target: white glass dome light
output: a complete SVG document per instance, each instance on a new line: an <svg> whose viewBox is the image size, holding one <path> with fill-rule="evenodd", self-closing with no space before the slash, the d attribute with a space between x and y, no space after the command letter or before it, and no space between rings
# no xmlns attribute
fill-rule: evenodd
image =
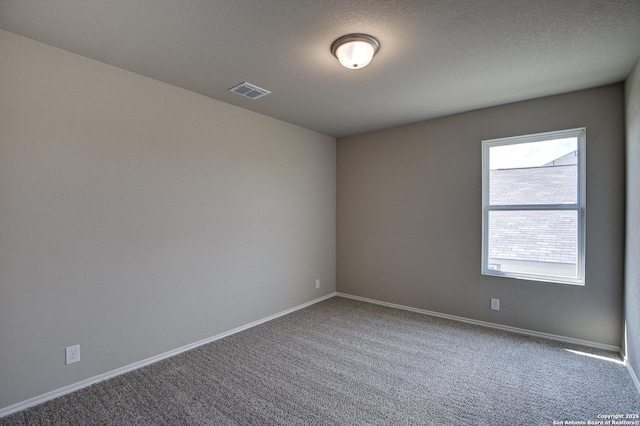
<svg viewBox="0 0 640 426"><path fill-rule="evenodd" d="M339 38L332 43L331 48L331 52L340 62L343 66L349 69L359 69L368 65L380 47L378 40L371 36L364 34L349 34Z"/></svg>

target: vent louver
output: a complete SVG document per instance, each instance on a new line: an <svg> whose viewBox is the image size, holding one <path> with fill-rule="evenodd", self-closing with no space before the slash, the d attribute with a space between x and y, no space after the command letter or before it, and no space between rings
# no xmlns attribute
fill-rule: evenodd
<svg viewBox="0 0 640 426"><path fill-rule="evenodd" d="M244 82L228 90L232 92L254 100L272 93L269 91L249 83Z"/></svg>

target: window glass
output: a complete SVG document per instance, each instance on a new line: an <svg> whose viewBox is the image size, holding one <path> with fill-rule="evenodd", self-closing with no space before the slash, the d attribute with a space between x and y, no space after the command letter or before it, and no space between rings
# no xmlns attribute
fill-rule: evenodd
<svg viewBox="0 0 640 426"><path fill-rule="evenodd" d="M575 129L559 132L483 141L483 223L482 274L574 284L584 284L585 189L584 167L585 149L585 129Z"/></svg>
<svg viewBox="0 0 640 426"><path fill-rule="evenodd" d="M489 268L499 271L517 273L532 273L566 277L570 278L576 276L578 260L577 243L578 239L577 228L577 215L575 211L545 211L526 210L522 211L489 211Z"/></svg>

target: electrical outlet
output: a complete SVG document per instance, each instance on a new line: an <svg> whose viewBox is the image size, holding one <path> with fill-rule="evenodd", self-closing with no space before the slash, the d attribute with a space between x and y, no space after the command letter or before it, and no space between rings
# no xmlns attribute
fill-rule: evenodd
<svg viewBox="0 0 640 426"><path fill-rule="evenodd" d="M500 309L500 299L492 298L491 299L491 310L494 310L499 311Z"/></svg>
<svg viewBox="0 0 640 426"><path fill-rule="evenodd" d="M65 354L66 358L65 361L65 365L68 365L80 361L80 347L79 345L80 344L68 347L65 348Z"/></svg>
<svg viewBox="0 0 640 426"><path fill-rule="evenodd" d="M320 279L316 279L316 284L315 282L316 289L320 288Z"/></svg>

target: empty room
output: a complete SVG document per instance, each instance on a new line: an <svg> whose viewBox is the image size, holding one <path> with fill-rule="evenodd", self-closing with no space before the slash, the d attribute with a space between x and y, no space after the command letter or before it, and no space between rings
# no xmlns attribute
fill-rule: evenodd
<svg viewBox="0 0 640 426"><path fill-rule="evenodd" d="M270 0L0 0L0 425L251 425L640 425L640 2L636 0L356 0L352 1Z"/></svg>

